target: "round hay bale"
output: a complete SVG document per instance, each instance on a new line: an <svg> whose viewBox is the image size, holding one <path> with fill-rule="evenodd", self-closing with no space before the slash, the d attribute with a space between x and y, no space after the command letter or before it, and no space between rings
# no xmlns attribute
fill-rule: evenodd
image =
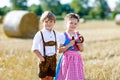
<svg viewBox="0 0 120 80"><path fill-rule="evenodd" d="M7 14L4 19L3 23L4 27L3 28L6 35L10 37L21 37L22 39L22 37L26 38L30 38L34 37L35 33L39 30L39 21L37 15L36 15L33 13L31 13L27 11L23 11L19 10L21 11L17 10L19 11L12 11L8 13Z"/></svg>
<svg viewBox="0 0 120 80"><path fill-rule="evenodd" d="M3 18L4 17L0 16L0 25L3 21Z"/></svg>
<svg viewBox="0 0 120 80"><path fill-rule="evenodd" d="M120 25L120 14L118 14L115 16L115 20L116 24Z"/></svg>

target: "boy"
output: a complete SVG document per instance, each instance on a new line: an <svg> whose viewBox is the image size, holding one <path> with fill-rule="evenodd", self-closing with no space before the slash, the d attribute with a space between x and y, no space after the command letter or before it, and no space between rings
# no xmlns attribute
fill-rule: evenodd
<svg viewBox="0 0 120 80"><path fill-rule="evenodd" d="M53 13L49 11L45 11L42 15L40 19L41 25L42 23L43 28L42 30L37 32L33 40L32 51L37 55L40 60L39 69L40 69L39 74L39 78L42 80L53 80L54 75L55 77L56 62L57 62L56 60L57 46L59 35L57 31L53 30L53 28L55 25L55 23L56 19L54 14Z"/></svg>

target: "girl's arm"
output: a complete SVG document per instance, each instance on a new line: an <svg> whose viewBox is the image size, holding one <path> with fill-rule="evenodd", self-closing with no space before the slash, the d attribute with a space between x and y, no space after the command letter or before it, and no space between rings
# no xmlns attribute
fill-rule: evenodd
<svg viewBox="0 0 120 80"><path fill-rule="evenodd" d="M67 51L65 50L69 50L67 49L75 44L75 40L72 40L68 45L64 46L62 45L64 44L60 44L58 48L60 49L58 49L59 51L57 52L61 53Z"/></svg>

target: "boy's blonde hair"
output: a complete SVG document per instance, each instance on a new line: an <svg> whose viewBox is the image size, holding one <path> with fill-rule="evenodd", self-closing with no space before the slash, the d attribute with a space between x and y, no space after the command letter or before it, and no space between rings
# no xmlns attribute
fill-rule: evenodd
<svg viewBox="0 0 120 80"><path fill-rule="evenodd" d="M70 13L66 15L64 19L66 20L64 21L70 20L68 19L74 18L78 20L79 23L79 18L80 18L78 14L72 13Z"/></svg>
<svg viewBox="0 0 120 80"><path fill-rule="evenodd" d="M45 11L42 15L40 19L40 22L44 22L45 19L52 20L54 20L55 23L56 19L56 18L54 14L50 11Z"/></svg>

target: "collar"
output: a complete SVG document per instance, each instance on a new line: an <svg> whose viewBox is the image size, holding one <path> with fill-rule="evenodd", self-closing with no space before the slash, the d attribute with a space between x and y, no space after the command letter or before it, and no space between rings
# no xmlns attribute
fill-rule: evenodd
<svg viewBox="0 0 120 80"><path fill-rule="evenodd" d="M53 32L53 29L50 31L44 28L40 31L44 31L49 33Z"/></svg>

